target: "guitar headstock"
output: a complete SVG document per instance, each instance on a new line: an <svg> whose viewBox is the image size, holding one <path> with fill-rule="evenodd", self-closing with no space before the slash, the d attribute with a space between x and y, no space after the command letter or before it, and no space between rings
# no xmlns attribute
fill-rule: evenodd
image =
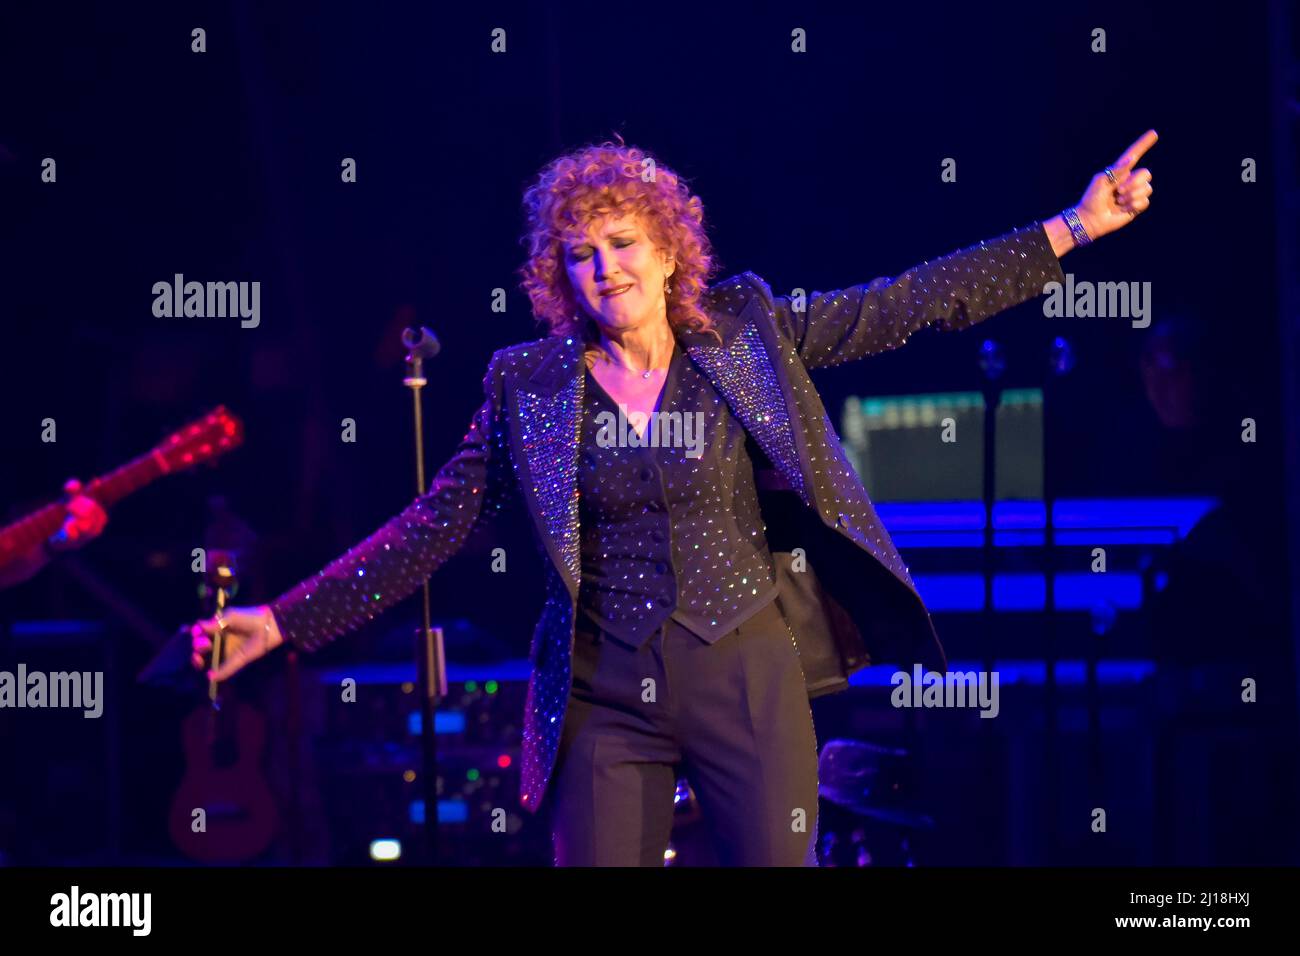
<svg viewBox="0 0 1300 956"><path fill-rule="evenodd" d="M244 433L242 421L223 406L217 406L211 412L179 429L157 446L152 455L160 460L167 472L188 468L217 458L242 444Z"/></svg>

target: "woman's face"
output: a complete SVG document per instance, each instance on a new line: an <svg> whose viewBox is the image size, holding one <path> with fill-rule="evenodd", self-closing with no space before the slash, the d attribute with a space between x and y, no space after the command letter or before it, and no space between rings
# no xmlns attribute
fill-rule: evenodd
<svg viewBox="0 0 1300 956"><path fill-rule="evenodd" d="M667 254L656 248L635 215L618 218L608 215L590 224L584 237L567 241L562 249L568 277L580 307L596 320L603 331L624 331L667 320L664 284L676 267Z"/></svg>

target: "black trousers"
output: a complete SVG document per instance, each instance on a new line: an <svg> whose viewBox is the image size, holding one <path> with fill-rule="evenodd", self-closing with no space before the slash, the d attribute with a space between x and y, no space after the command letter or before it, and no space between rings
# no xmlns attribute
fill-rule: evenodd
<svg viewBox="0 0 1300 956"><path fill-rule="evenodd" d="M673 823L676 779L685 775L696 792L720 863L725 866L814 866L818 804L817 743L799 657L778 600L774 601L711 645L671 620L640 647L634 649L587 622L578 626L573 657L573 682L551 790L551 820L556 862L560 866L662 866Z"/></svg>

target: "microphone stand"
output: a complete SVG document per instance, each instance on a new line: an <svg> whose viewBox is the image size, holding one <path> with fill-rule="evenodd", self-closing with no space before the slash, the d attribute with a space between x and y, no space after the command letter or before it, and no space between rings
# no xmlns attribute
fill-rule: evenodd
<svg viewBox="0 0 1300 956"><path fill-rule="evenodd" d="M1061 808L1060 755L1057 743L1060 732L1058 716L1060 696L1056 674L1061 654L1056 588L1056 577L1058 562L1055 515L1056 494L1053 463L1055 448L1051 440L1055 430L1051 415L1055 411L1059 383L1075 366L1075 353L1068 340L1054 335L1049 345L1043 386L1042 435L1043 500L1045 512L1043 555L1045 592L1044 603L1045 650L1044 737L1049 831L1048 844L1051 861L1059 859L1062 848L1058 824Z"/></svg>
<svg viewBox="0 0 1300 956"><path fill-rule="evenodd" d="M992 674L995 667L997 620L994 585L999 566L996 544L994 521L996 505L997 449L997 414L1003 390L1002 380L1006 370L1006 352L998 341L989 338L980 345L979 360L983 406L983 466L981 480L981 501L985 516L981 546L981 562L983 593L980 635L981 665L985 674ZM1000 756L1000 741L992 726L987 726L979 737L986 766L996 766ZM1001 851L1004 855L1002 862L1007 862L1007 838L1003 832ZM978 721L982 725L992 725L994 721Z"/></svg>
<svg viewBox="0 0 1300 956"><path fill-rule="evenodd" d="M431 627L429 583L427 577L422 586L422 616L414 647L419 684L422 772L424 856L426 864L433 865L437 860L437 766L435 716L438 703L448 694L442 629ZM412 390L416 486L417 496L425 493L425 478L421 390L428 383L423 373L423 360L438 355L440 345L435 334L426 327L404 329L401 341L408 351L406 357L407 373L402 383Z"/></svg>
<svg viewBox="0 0 1300 956"><path fill-rule="evenodd" d="M1074 369L1075 355L1071 344L1062 336L1054 336L1047 349L1046 373L1042 385L1042 500L1044 508L1044 534L1042 556L1045 589L1043 610L1045 682L1044 687L1044 776L1046 815L1049 822L1049 858L1058 859L1061 846L1057 830L1061 800L1060 785L1057 666L1060 656L1055 578L1058 560L1054 508L1056 499L1050 440L1053 428L1048 414L1056 408L1057 382ZM997 569L994 521L996 498L996 416L1002 392L999 382L1006 370L1005 352L999 342L989 339L982 344L979 361L985 409L982 495L986 516L983 540L984 612L982 616L982 643L985 670L990 672L994 665L994 581ZM1089 660L1090 731L1094 754L1099 750L1098 696L1095 654ZM1094 777L1098 775L1098 759L1093 760Z"/></svg>
<svg viewBox="0 0 1300 956"><path fill-rule="evenodd" d="M981 344L979 366L982 378L981 387L984 406L983 427L983 467L981 481L981 495L985 518L982 540L983 596L983 607L981 635L983 667L987 673L994 669L996 617L994 603L994 583L997 570L994 525L994 513L996 504L997 448L997 415L1003 389L1000 381L1007 370L1004 349L996 340L988 339Z"/></svg>

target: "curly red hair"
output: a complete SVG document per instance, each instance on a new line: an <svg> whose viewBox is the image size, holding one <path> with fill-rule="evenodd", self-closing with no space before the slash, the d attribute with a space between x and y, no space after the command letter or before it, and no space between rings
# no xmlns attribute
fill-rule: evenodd
<svg viewBox="0 0 1300 956"><path fill-rule="evenodd" d="M718 334L700 302L716 264L704 227L702 199L692 194L681 176L642 149L626 145L617 133L618 141L587 145L550 161L523 195L528 230L522 240L528 250L528 259L518 271L536 318L548 326L550 335L579 335L590 344L595 328L594 320L584 317L570 284L563 259L563 243L583 234L592 221L606 215L635 215L656 247L673 255L676 263L666 304L668 321L674 328Z"/></svg>

